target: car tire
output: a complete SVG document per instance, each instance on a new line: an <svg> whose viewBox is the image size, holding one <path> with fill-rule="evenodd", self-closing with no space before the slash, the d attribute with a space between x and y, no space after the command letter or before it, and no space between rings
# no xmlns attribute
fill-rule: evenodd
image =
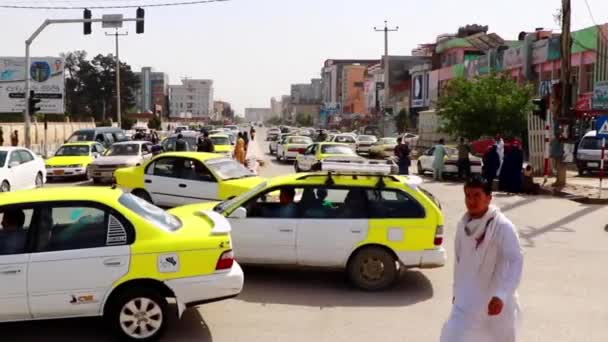
<svg viewBox="0 0 608 342"><path fill-rule="evenodd" d="M150 195L145 190L141 189L136 189L131 192L134 196L141 198L149 203L154 204L152 199Z"/></svg>
<svg viewBox="0 0 608 342"><path fill-rule="evenodd" d="M580 176L584 176L586 171L584 168L578 168L578 175Z"/></svg>
<svg viewBox="0 0 608 342"><path fill-rule="evenodd" d="M422 165L420 161L418 161L417 165L417 169L418 175L422 175L421 176L425 174L424 169L423 170Z"/></svg>
<svg viewBox="0 0 608 342"><path fill-rule="evenodd" d="M399 273L397 266L397 261L393 255L384 248L377 246L369 246L359 250L350 259L347 267L348 277L351 283L356 287L362 290L369 291L379 291L387 288L394 284L398 277Z"/></svg>
<svg viewBox="0 0 608 342"><path fill-rule="evenodd" d="M294 166L295 171L296 173L300 173L302 170L300 169L297 161L295 161Z"/></svg>
<svg viewBox="0 0 608 342"><path fill-rule="evenodd" d="M44 186L44 184L43 177L41 172L38 172L35 179L35 188L40 188Z"/></svg>
<svg viewBox="0 0 608 342"><path fill-rule="evenodd" d="M89 168L87 167L85 171L84 180L88 181L91 180L89 173Z"/></svg>
<svg viewBox="0 0 608 342"><path fill-rule="evenodd" d="M0 192L10 192L10 184L6 180L2 182L0 186Z"/></svg>
<svg viewBox="0 0 608 342"><path fill-rule="evenodd" d="M94 182L92 183L96 185L101 184L101 180L102 179L98 178L93 177L92 180Z"/></svg>
<svg viewBox="0 0 608 342"><path fill-rule="evenodd" d="M322 171L322 166L321 162L320 162L313 164L311 167L310 171L313 172L318 171Z"/></svg>
<svg viewBox="0 0 608 342"><path fill-rule="evenodd" d="M160 338L166 329L169 319L168 304L165 298L155 290L142 288L131 288L117 295L108 306L104 314L104 318L114 333L120 340L127 341L155 341ZM135 317L137 313L139 317Z"/></svg>

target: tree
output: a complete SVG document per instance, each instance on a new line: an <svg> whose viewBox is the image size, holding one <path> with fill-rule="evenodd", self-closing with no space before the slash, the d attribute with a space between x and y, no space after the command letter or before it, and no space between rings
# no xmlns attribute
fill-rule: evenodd
<svg viewBox="0 0 608 342"><path fill-rule="evenodd" d="M491 75L481 76L471 80L460 78L450 81L445 89L445 94L438 99L438 113L442 121L442 130L456 137L464 137L471 140L477 139L483 136L494 136L498 134L505 136L523 136L526 130L527 116L532 107L533 88L529 85L521 86L511 79L502 75L493 74Z"/></svg>
<svg viewBox="0 0 608 342"><path fill-rule="evenodd" d="M162 124L161 119L157 116L155 116L149 120L148 123L148 128L150 129L157 130L161 130L161 126Z"/></svg>
<svg viewBox="0 0 608 342"><path fill-rule="evenodd" d="M276 126L281 124L282 122L281 118L278 116L274 116L267 120L266 124Z"/></svg>
<svg viewBox="0 0 608 342"><path fill-rule="evenodd" d="M127 117L122 117L121 120L121 128L124 130L129 130L135 125L136 121Z"/></svg>
<svg viewBox="0 0 608 342"><path fill-rule="evenodd" d="M406 110L402 109L397 115L395 118L395 122L399 133L401 133L405 132L410 125L410 119L408 114Z"/></svg>
<svg viewBox="0 0 608 342"><path fill-rule="evenodd" d="M295 118L296 123L300 126L306 127L314 125L313 124L313 120L311 115L310 114L302 113L297 113L296 116L296 120Z"/></svg>

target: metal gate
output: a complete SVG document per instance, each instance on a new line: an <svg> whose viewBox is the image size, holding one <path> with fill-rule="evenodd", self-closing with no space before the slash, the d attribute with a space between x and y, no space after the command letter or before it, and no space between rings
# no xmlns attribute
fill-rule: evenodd
<svg viewBox="0 0 608 342"><path fill-rule="evenodd" d="M545 126L545 120L542 120L537 116L530 113L528 117L528 135L529 163L534 169L536 176L542 176L544 173L545 149L545 139L546 135ZM551 174L552 170L551 159L550 161L549 169Z"/></svg>

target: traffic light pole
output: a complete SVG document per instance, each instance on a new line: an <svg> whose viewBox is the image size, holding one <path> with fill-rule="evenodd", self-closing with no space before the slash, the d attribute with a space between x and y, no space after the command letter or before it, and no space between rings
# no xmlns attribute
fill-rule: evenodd
<svg viewBox="0 0 608 342"><path fill-rule="evenodd" d="M52 24L86 23L90 23L103 22L103 19L46 19L41 25L25 42L25 55L26 62L24 67L25 69L25 88L24 93L25 103L25 107L23 115L24 121L24 131L25 146L30 149L31 145L31 137L30 133L31 127L31 120L28 106L30 93L31 83L30 67L31 63L30 51L30 47L33 42L46 27ZM125 19L121 19L122 22L133 22L144 21L144 19L132 18L127 18Z"/></svg>
<svg viewBox="0 0 608 342"><path fill-rule="evenodd" d="M116 83L117 105L117 119L118 127L120 128L122 127L121 112L121 101L120 78L120 70L119 47L119 36L124 36L128 35L128 32L123 34L118 34L118 28L114 34L110 34L106 33L106 36L115 36L116 54Z"/></svg>

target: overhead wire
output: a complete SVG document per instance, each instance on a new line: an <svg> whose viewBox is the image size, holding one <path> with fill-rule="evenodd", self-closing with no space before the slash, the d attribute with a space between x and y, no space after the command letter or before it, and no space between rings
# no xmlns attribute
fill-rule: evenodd
<svg viewBox="0 0 608 342"><path fill-rule="evenodd" d="M164 7L181 6L205 4L221 2L227 2L232 0L199 0L195 1L189 1L167 2L156 3L142 2L138 4L110 5L101 5L83 6L85 5L74 6L34 5L22 5L23 1L18 2L21 4L0 4L0 8L11 9L20 9L43 10L64 10L89 9L125 9L142 7L140 8Z"/></svg>

